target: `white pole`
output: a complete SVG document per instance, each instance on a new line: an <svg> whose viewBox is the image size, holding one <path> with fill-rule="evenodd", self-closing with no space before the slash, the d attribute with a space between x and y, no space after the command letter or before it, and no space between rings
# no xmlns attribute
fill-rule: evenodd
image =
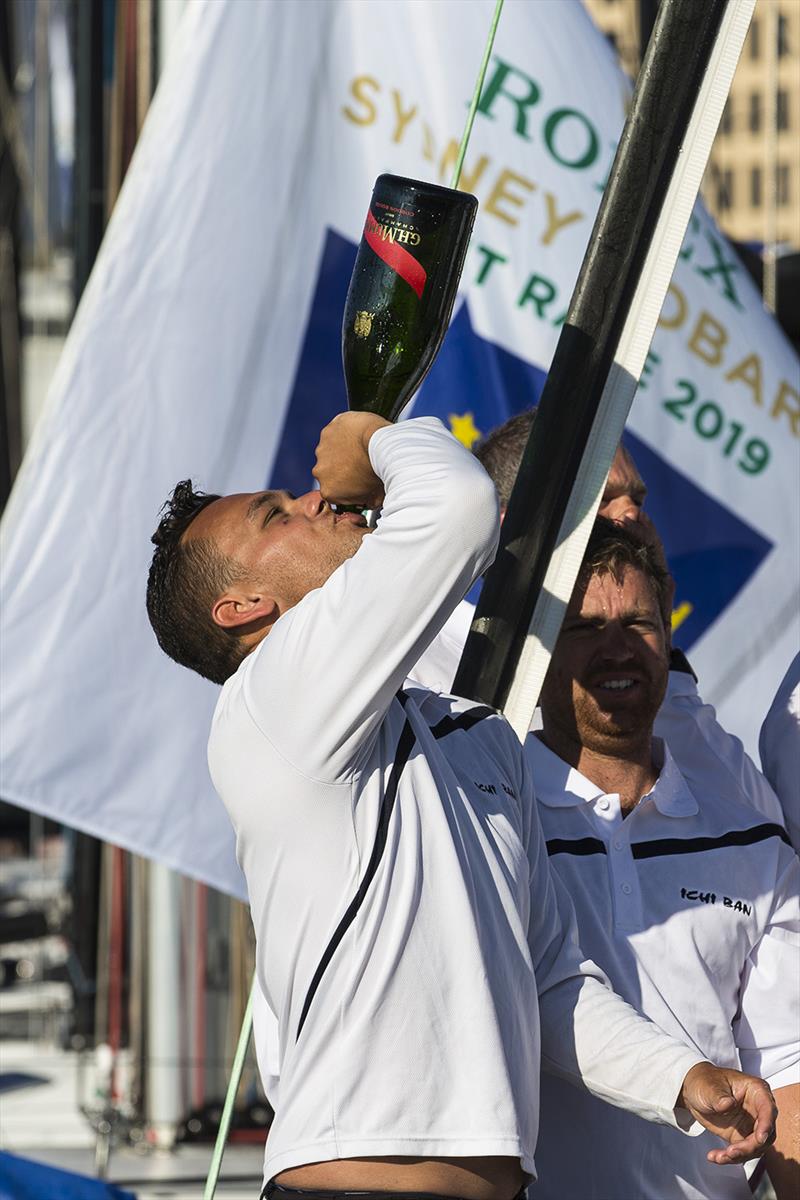
<svg viewBox="0 0 800 1200"><path fill-rule="evenodd" d="M158 862L149 865L148 918L146 1064L146 1121L157 1147L168 1150L174 1147L179 1123L184 1114L184 1109L179 1055L183 1022L183 1007L181 1002L180 955L181 877Z"/></svg>
<svg viewBox="0 0 800 1200"><path fill-rule="evenodd" d="M157 0L157 51L156 78L160 77L173 46L177 38L179 28L186 4L186 0Z"/></svg>

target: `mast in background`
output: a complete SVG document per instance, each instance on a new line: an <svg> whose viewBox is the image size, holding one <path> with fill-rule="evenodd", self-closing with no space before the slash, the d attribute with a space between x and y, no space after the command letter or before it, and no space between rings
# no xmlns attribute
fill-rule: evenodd
<svg viewBox="0 0 800 1200"><path fill-rule="evenodd" d="M777 258L778 156L777 152L778 118L778 34L779 16L777 4L772 2L764 8L765 37L764 142L764 237L762 293L764 307L774 315L777 311Z"/></svg>

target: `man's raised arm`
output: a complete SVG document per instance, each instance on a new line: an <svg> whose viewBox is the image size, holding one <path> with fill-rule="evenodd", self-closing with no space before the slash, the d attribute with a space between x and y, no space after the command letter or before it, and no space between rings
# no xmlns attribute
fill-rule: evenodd
<svg viewBox="0 0 800 1200"><path fill-rule="evenodd" d="M373 506L384 492L382 513L376 531L364 536L356 552L285 615L245 664L243 685L252 716L283 755L307 775L334 782L357 771L393 698L415 661L495 553L498 528L497 502L493 486L480 465L435 418L419 418L391 426L368 414L346 413L336 418L321 436L315 473L325 500Z"/></svg>

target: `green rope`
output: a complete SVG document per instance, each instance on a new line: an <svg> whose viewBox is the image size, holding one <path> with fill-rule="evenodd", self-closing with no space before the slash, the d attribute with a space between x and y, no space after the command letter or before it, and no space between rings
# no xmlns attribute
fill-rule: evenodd
<svg viewBox="0 0 800 1200"><path fill-rule="evenodd" d="M203 1195L203 1200L213 1200L219 1175L232 1117L235 1099L238 1089L251 1036L253 1020L252 1015L254 994L257 983L254 977L240 1032L223 1109L222 1115Z"/></svg>
<svg viewBox="0 0 800 1200"><path fill-rule="evenodd" d="M496 0L494 13L483 57L460 145L451 185L452 189L457 189L460 179L464 159L482 90L486 72L504 0Z"/></svg>

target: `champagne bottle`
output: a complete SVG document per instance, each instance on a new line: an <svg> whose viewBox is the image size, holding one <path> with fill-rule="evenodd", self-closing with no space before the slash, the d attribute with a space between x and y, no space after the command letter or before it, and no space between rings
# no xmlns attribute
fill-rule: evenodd
<svg viewBox="0 0 800 1200"><path fill-rule="evenodd" d="M394 421L420 385L432 364L447 330L478 205L473 195L424 182L386 174L377 178L349 288L343 321L342 344L345 379L350 409L373 412Z"/></svg>

